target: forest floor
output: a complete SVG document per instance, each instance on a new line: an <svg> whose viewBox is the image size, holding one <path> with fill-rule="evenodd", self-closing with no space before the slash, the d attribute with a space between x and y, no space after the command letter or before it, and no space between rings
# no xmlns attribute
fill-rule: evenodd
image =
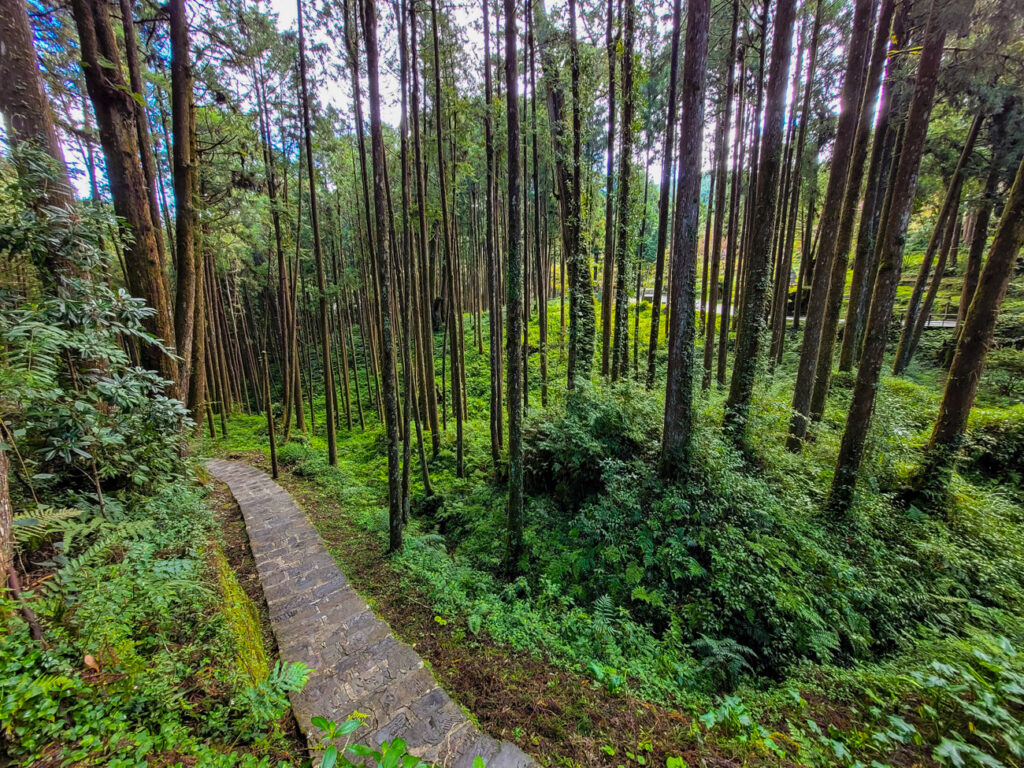
<svg viewBox="0 0 1024 768"><path fill-rule="evenodd" d="M482 633L473 634L464 618L439 616L430 599L383 549L381 536L336 495L326 492L316 477L304 476L298 465L280 465L278 482L286 488L311 520L348 579L376 613L390 625L396 637L412 646L431 667L440 684L490 736L515 742L542 765L611 768L638 766L737 768L744 766L795 766L813 764L787 758L783 753L797 754L801 748L790 736L791 718L816 723L825 734L864 729L865 711L873 703L865 697L852 698L846 689L829 696L830 676L821 674L787 704L774 700L760 713L762 731L726 723L726 727L706 727L708 715L701 707L677 708L644 700L621 690L613 692L590 677L569 670L536 652L517 650ZM923 768L940 765L919 745L907 744L888 752L886 765L896 768ZM269 474L272 467L265 449L221 451L224 458L245 461ZM741 704L727 717L750 717Z"/></svg>

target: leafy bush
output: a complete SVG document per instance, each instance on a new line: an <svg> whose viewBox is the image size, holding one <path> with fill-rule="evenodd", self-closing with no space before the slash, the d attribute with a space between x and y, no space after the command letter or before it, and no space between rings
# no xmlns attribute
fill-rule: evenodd
<svg viewBox="0 0 1024 768"><path fill-rule="evenodd" d="M13 765L86 764L126 768L149 763L258 768L282 753L281 717L288 707L287 693L304 685L308 670L298 665L268 667L235 577L208 544L214 536L213 519L192 484L182 454L191 421L183 405L167 395L168 382L132 362L140 345L159 345L141 325L153 310L110 284L111 252L105 248L117 226L101 207L82 205L72 211L34 206L31 186L0 175L0 254L6 263L37 263L56 253L79 267L41 295L29 268L16 293L0 291L0 448L11 456L14 537L26 578L21 600L33 610L46 643L37 642L19 603L0 596L0 713L6 757ZM30 167L45 176L45 164Z"/></svg>
<svg viewBox="0 0 1024 768"><path fill-rule="evenodd" d="M990 352L986 359L984 376L987 384L1002 396L1008 398L1019 397L1024 391L1024 348L1002 347Z"/></svg>
<svg viewBox="0 0 1024 768"><path fill-rule="evenodd" d="M550 494L561 507L574 509L587 499L600 494L605 488L606 462L625 462L650 455L657 450L661 424L660 410L656 398L645 390L627 387L612 391L582 387L567 401L564 415L553 417L549 412L529 424L524 435L524 484L528 492Z"/></svg>
<svg viewBox="0 0 1024 768"><path fill-rule="evenodd" d="M38 495L75 503L84 493L102 508L107 494L125 490L147 492L176 475L184 431L192 424L185 407L165 393L169 384L155 373L135 366L127 349L159 342L144 331L142 323L154 311L107 281L112 256L104 247L115 227L102 208L82 205L75 212L49 208L43 213L25 203L10 216L0 217L0 250L11 262L21 259L40 261L46 252L58 252L80 267L81 275L62 275L58 292L40 296L0 294L0 444L15 444L21 480ZM24 199L19 183L0 179L0 197L7 193L16 202Z"/></svg>
<svg viewBox="0 0 1024 768"><path fill-rule="evenodd" d="M789 733L783 740L795 748L789 757L804 766L862 766L867 763L884 768L896 754L911 750L945 766L999 768L1021 765L1024 757L1024 659L1007 638L980 634L974 634L966 644L969 652L961 656L952 647L943 649L954 655L944 661L933 660L924 668L881 680L882 689L865 688L858 695L869 702L861 722L851 726L817 722L813 717L789 721ZM802 710L808 710L807 701L793 692Z"/></svg>
<svg viewBox="0 0 1024 768"><path fill-rule="evenodd" d="M1024 405L1017 405L1009 409L986 409L976 408L973 412L967 437L965 450L967 466L987 477L997 477L1019 483L1024 476Z"/></svg>
<svg viewBox="0 0 1024 768"><path fill-rule="evenodd" d="M329 768L364 765L368 764L382 768L429 768L425 762L408 753L405 741L401 739L383 742L377 750L363 744L353 743L347 738L361 726L366 716L356 711L340 724L322 717L312 717L312 724L325 733L320 740L323 751L320 758L320 768ZM479 756L474 760L473 768L485 768L482 760ZM348 752L362 760L354 762L348 757ZM338 742L344 740L339 749Z"/></svg>

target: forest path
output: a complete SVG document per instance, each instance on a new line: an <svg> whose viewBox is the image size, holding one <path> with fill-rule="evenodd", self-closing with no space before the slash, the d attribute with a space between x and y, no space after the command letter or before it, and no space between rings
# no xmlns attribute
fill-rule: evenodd
<svg viewBox="0 0 1024 768"><path fill-rule="evenodd" d="M304 689L291 695L292 708L301 729L315 741L319 734L310 734L312 717L319 716L342 723L354 710L366 714L365 727L356 732L357 741L374 746L398 738L404 739L411 753L430 763L453 768L469 768L478 754L489 768L525 768L535 763L512 743L498 741L484 734L440 687L415 650L395 639L386 623L379 619L349 584L316 531L289 493L264 473L242 462L213 459L205 463L210 472L229 486L242 511L282 661L303 663L315 670Z"/></svg>

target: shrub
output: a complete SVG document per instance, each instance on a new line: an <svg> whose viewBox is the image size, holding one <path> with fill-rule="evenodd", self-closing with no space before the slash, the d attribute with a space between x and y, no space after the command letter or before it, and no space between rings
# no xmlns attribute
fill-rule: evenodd
<svg viewBox="0 0 1024 768"><path fill-rule="evenodd" d="M661 412L656 398L645 390L626 385L613 390L595 389L583 386L568 400L564 414L554 418L548 413L528 425L524 435L524 485L529 493L550 494L563 508L576 509L585 499L598 495L604 490L605 461L621 462L652 455L657 449L661 424Z"/></svg>
<svg viewBox="0 0 1024 768"><path fill-rule="evenodd" d="M974 409L966 439L965 453L967 467L985 476L1006 479L1019 483L1024 475L1024 404L1008 409Z"/></svg>

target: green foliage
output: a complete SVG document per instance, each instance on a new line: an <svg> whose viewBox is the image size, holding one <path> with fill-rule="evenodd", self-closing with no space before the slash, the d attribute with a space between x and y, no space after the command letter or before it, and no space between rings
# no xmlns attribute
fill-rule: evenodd
<svg viewBox="0 0 1024 768"><path fill-rule="evenodd" d="M630 461L651 456L658 449L661 421L657 398L645 391L629 393L625 388L620 391L582 387L566 404L564 414L553 418L547 414L530 422L525 432L524 483L528 492L550 495L562 509L576 509L586 500L599 495L606 490L605 478Z"/></svg>
<svg viewBox="0 0 1024 768"><path fill-rule="evenodd" d="M593 676L596 684L601 685L609 693L614 695L621 692L625 684L625 677L618 670L613 667L601 665L592 661L589 665L589 669Z"/></svg>
<svg viewBox="0 0 1024 768"><path fill-rule="evenodd" d="M966 646L966 653L943 661L933 660L923 669L881 680L883 693L875 686L862 689L869 704L857 726L846 727L829 722L822 724L809 716L801 722L789 720L787 740L795 747L795 757L802 766L861 766L870 760L872 766L887 766L893 754L910 749L927 755L938 764L948 766L985 766L991 768L1011 768L1024 763L1024 660L1007 638L976 634ZM806 711L808 703L796 693L799 705Z"/></svg>
<svg viewBox="0 0 1024 768"><path fill-rule="evenodd" d="M1014 766L1024 764L1024 658L1006 638L1000 637L972 650L973 659L969 662L949 663L933 661L929 671L912 673L911 677L922 700L918 710L923 721L922 729L930 730L941 739L933 752L933 759L945 765Z"/></svg>
<svg viewBox="0 0 1024 768"><path fill-rule="evenodd" d="M1002 347L990 352L985 361L985 376L988 380L989 385L1001 396L1009 399L1018 398L1024 391L1024 348Z"/></svg>
<svg viewBox="0 0 1024 768"><path fill-rule="evenodd" d="M55 575L31 602L46 632L45 648L31 640L28 627L6 603L2 608L8 620L0 641L0 715L14 765L29 765L43 754L114 766L136 766L146 759L174 749L180 756L191 755L203 765L267 765L264 759L279 733L278 721L288 707L286 693L303 685L308 671L296 665L278 666L255 684L235 662L237 638L218 610L219 594L210 588L204 544L211 532L211 519L197 492L168 487L150 499L123 510L124 519L72 544L54 565ZM236 753L210 745L232 743L244 748Z"/></svg>
<svg viewBox="0 0 1024 768"><path fill-rule="evenodd" d="M68 501L68 506L80 506L84 494L90 502L103 506L105 493L149 491L176 475L184 431L192 424L184 405L166 395L167 383L155 373L135 366L127 349L160 343L143 330L143 320L154 311L107 281L112 256L105 246L115 228L103 209L82 204L74 211L47 208L40 212L26 201L22 182L0 179L0 196L9 195L15 203L14 215L0 217L0 249L9 260L28 259L37 263L56 252L79 266L80 275L62 275L58 291L38 297L0 292L0 442L15 444L22 478L37 494Z"/></svg>
<svg viewBox="0 0 1024 768"><path fill-rule="evenodd" d="M1009 409L998 409L976 408L973 412L966 440L966 463L968 467L987 477L997 477L1019 484L1024 476L1024 405L1019 404Z"/></svg>
<svg viewBox="0 0 1024 768"><path fill-rule="evenodd" d="M328 768L369 765L381 768L429 768L428 764L408 753L404 740L396 739L390 742L385 741L375 750L363 744L350 742L348 737L361 726L366 716L356 711L340 724L322 717L311 718L313 726L325 732L320 741L323 750L320 760L320 768ZM483 761L478 755L474 760L473 768L483 768ZM349 752L358 759L354 763L348 756ZM340 747L337 742L345 737Z"/></svg>
<svg viewBox="0 0 1024 768"><path fill-rule="evenodd" d="M742 700L735 696L725 696L718 705L700 716L698 721L709 730L717 730L725 737L759 752L771 754L781 757L785 755L785 751L777 744L771 733L754 718Z"/></svg>

